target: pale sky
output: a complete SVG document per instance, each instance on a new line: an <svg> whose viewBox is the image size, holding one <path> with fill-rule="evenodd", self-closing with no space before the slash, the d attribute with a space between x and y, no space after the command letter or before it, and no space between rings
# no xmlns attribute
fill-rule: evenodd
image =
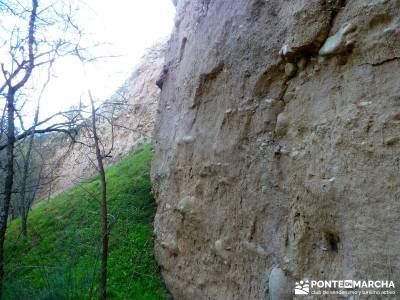
<svg viewBox="0 0 400 300"><path fill-rule="evenodd" d="M173 28L173 19L176 12L171 0L80 0L80 10L77 16L78 22L91 40L106 43L108 43L94 51L93 55L118 55L119 57L98 62L86 68L90 87L95 97L102 100L110 96L128 77L132 72L147 48L159 40L168 36ZM81 63L75 58L64 58L56 63L54 67L54 73L56 77L51 80L42 99L41 112L41 118L62 110L68 109L71 105L79 103L80 96L87 91L88 84L83 75ZM34 103L25 109L33 113Z"/></svg>
<svg viewBox="0 0 400 300"><path fill-rule="evenodd" d="M99 99L104 99L110 96L128 77L147 48L158 40L169 35L172 29L175 10L171 0L85 0L86 4L82 4L79 22L85 31L93 34L93 39L111 44L106 47L110 54L121 56L116 58L111 58L106 61L96 63L88 68L88 76L93 94ZM44 114L67 108L72 104L78 102L81 94L87 90L80 63L75 59L70 58L59 62L55 68L56 78L52 80L44 97L47 106L42 109Z"/></svg>

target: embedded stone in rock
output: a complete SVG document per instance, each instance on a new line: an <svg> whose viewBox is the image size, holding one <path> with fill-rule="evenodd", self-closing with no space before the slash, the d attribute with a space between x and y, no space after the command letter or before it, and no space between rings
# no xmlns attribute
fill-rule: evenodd
<svg viewBox="0 0 400 300"><path fill-rule="evenodd" d="M283 58L285 61L290 62L294 61L297 54L296 53L292 48L285 44L286 45L283 45L279 52L279 53Z"/></svg>
<svg viewBox="0 0 400 300"><path fill-rule="evenodd" d="M222 240L217 240L216 242L215 240L214 247L217 252L219 252L223 250L223 245Z"/></svg>
<svg viewBox="0 0 400 300"><path fill-rule="evenodd" d="M192 136L185 136L182 138L182 142L185 143L189 144L190 143L194 142L195 138Z"/></svg>
<svg viewBox="0 0 400 300"><path fill-rule="evenodd" d="M224 264L228 263L227 262L229 252L226 246L225 245L225 241L222 239L220 239L215 241L214 246L212 250L214 250L215 254L224 260Z"/></svg>
<svg viewBox="0 0 400 300"><path fill-rule="evenodd" d="M269 292L270 300L289 300L293 299L293 287L290 286L290 283L287 277L282 269L277 267L274 267L271 271L269 278Z"/></svg>
<svg viewBox="0 0 400 300"><path fill-rule="evenodd" d="M246 249L248 251L258 255L262 257L267 257L268 255L267 251L260 245L254 242L244 241L241 243L245 250Z"/></svg>
<svg viewBox="0 0 400 300"><path fill-rule="evenodd" d="M283 136L287 133L289 125L289 119L287 115L287 113L283 112L277 116L277 119L275 129L275 133L279 136Z"/></svg>
<svg viewBox="0 0 400 300"><path fill-rule="evenodd" d="M287 63L285 66L285 72L286 76L290 78L294 76L296 74L297 70L297 65L293 63Z"/></svg>
<svg viewBox="0 0 400 300"><path fill-rule="evenodd" d="M390 146L394 145L398 143L400 143L400 138L398 137L391 137L389 138L385 140L384 139L384 144L388 146Z"/></svg>
<svg viewBox="0 0 400 300"><path fill-rule="evenodd" d="M357 27L354 25L350 23L346 23L342 25L342 26L336 34L330 37L326 40L324 44L319 51L319 55L324 56L326 56L338 54L346 52L353 42L353 41L347 38L348 34L349 34L355 31Z"/></svg>
<svg viewBox="0 0 400 300"><path fill-rule="evenodd" d="M262 100L259 105L260 109L269 109L278 106L280 103L280 101L276 99L272 99L269 98Z"/></svg>
<svg viewBox="0 0 400 300"><path fill-rule="evenodd" d="M171 255L177 255L179 251L179 249L177 245L177 243L175 239L171 237L167 237L165 240L160 243L161 247L162 247L168 251Z"/></svg>
<svg viewBox="0 0 400 300"><path fill-rule="evenodd" d="M192 196L188 196L183 198L180 200L176 207L176 210L183 214L187 214L193 212L194 204L195 202L193 197Z"/></svg>
<svg viewBox="0 0 400 300"><path fill-rule="evenodd" d="M297 66L300 71L304 70L306 66L307 63L307 59L304 57L302 57L302 59L301 57L297 63Z"/></svg>

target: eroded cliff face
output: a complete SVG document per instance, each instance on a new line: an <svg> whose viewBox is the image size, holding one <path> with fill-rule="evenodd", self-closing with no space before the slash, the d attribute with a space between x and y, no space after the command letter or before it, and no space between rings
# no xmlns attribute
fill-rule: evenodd
<svg viewBox="0 0 400 300"><path fill-rule="evenodd" d="M104 122L104 125L100 125L99 132L106 150L113 144L112 156L106 160L106 165L118 161L140 144L150 142L160 93L155 83L162 69L164 61L166 42L161 40L146 52L130 77L116 93L108 101L112 103L117 101L125 104L116 106L115 126L113 133L108 122ZM54 196L64 191L68 188L95 174L96 171L91 161L95 161L94 153L90 153L88 148L79 144L70 145L70 140L63 136L57 135L46 143L47 148L51 148L46 155L47 172L55 179L43 188L40 194L40 198ZM77 140L85 141L84 137L78 136Z"/></svg>
<svg viewBox="0 0 400 300"><path fill-rule="evenodd" d="M400 276L399 240L400 194L400 2L396 0L347 1L298 0L292 1L270 0L179 0L177 4L176 25L168 47L158 118L154 134L153 186L158 205L155 221L156 255L168 287L177 299L291 299L295 280L306 278L322 280L345 279L398 280Z"/></svg>

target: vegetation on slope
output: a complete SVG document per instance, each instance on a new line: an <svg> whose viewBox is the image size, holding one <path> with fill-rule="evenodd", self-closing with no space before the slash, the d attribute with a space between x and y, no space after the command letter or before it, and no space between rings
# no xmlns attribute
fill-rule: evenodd
<svg viewBox="0 0 400 300"><path fill-rule="evenodd" d="M58 196L48 203L38 205L29 216L28 238L24 239L20 234L20 219L11 222L7 233L5 258L6 268L6 276L3 299L97 299L101 241L99 207L99 179L95 177L85 183L77 186ZM109 212L111 227L110 241L108 289L110 299L167 299L167 294L160 280L156 263L153 257L152 222L154 211L154 201L150 194L151 185L149 175L149 168L151 157L151 146L145 146L122 161L107 169Z"/></svg>

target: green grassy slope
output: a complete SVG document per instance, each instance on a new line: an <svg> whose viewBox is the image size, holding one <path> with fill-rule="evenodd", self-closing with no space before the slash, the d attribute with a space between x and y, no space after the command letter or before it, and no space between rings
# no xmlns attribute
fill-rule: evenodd
<svg viewBox="0 0 400 300"><path fill-rule="evenodd" d="M100 224L98 195L99 191L99 180L95 177L86 182L58 196L48 203L39 205L31 212L28 227L28 240L19 236L20 223L18 219L11 223L7 233L5 250L6 276L4 299L90 299L91 292L94 300L98 298L98 274L100 263ZM109 211L111 226L109 262L108 267L109 299L166 299L167 295L161 282L153 256L152 227L151 223L154 212L154 202L150 194L149 168L151 157L151 146L145 146L119 163L107 168Z"/></svg>

